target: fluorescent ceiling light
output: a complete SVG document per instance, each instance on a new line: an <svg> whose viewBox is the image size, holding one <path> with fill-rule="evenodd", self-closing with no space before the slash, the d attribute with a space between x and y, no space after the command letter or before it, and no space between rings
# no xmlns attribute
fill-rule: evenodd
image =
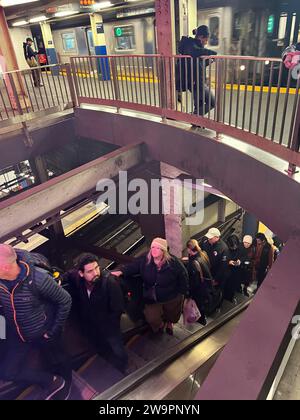
<svg viewBox="0 0 300 420"><path fill-rule="evenodd" d="M74 11L68 10L70 11L64 10L66 11L60 11L55 13L54 16L57 17L62 17L69 16L79 13L79 11Z"/></svg>
<svg viewBox="0 0 300 420"><path fill-rule="evenodd" d="M102 1L104 2L94 4L93 7L94 10L99 10L113 6L111 5L113 4L109 1Z"/></svg>
<svg viewBox="0 0 300 420"><path fill-rule="evenodd" d="M33 18L32 17L29 21L30 23L34 23L44 21L48 19L45 15L40 15L42 16L37 16Z"/></svg>
<svg viewBox="0 0 300 420"><path fill-rule="evenodd" d="M20 21L18 21L13 23L12 26L22 26L28 24L28 21L24 20Z"/></svg>
<svg viewBox="0 0 300 420"><path fill-rule="evenodd" d="M0 0L0 6L5 7L14 6L22 4L35 2L40 0Z"/></svg>

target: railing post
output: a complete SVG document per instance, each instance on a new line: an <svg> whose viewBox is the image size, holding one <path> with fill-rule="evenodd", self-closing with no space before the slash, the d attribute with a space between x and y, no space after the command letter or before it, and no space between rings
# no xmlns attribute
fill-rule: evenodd
<svg viewBox="0 0 300 420"><path fill-rule="evenodd" d="M118 78L118 74L117 65L115 59L112 57L110 57L111 69L113 84L115 100L119 101L120 99L120 91ZM120 109L121 108L117 107L117 113L119 113Z"/></svg>
<svg viewBox="0 0 300 420"><path fill-rule="evenodd" d="M20 115L23 115L22 106L21 108L21 103L20 103L17 91L13 77L12 73L10 73L8 74L9 82L10 84L12 89L14 100L14 104L11 105L13 106L15 105L17 110Z"/></svg>
<svg viewBox="0 0 300 420"><path fill-rule="evenodd" d="M291 146L291 150L297 152L299 152L300 144L300 97L299 92L296 92L298 95L297 109L296 116L294 124L292 139ZM290 162L287 171L287 172L290 177L299 172L297 169L296 165Z"/></svg>
<svg viewBox="0 0 300 420"><path fill-rule="evenodd" d="M68 83L70 91L71 99L72 99L73 107L78 107L78 102L76 93L76 89L74 85L74 82L72 76L71 68L69 63L66 63L65 66L67 78Z"/></svg>
<svg viewBox="0 0 300 420"><path fill-rule="evenodd" d="M163 56L158 57L159 63L159 71L160 85L159 83L160 89L160 93L159 91L160 98L160 102L162 110L162 121L166 123L166 117L165 113L167 101L167 96L166 79L165 75L166 75L165 57Z"/></svg>
<svg viewBox="0 0 300 420"><path fill-rule="evenodd" d="M74 62L74 58L71 57L70 61L71 71L72 69L71 73L73 77L72 79L74 82L75 89L76 95L76 106L79 106L80 100L79 101L80 95L79 87L78 83L76 71L76 67Z"/></svg>
<svg viewBox="0 0 300 420"><path fill-rule="evenodd" d="M222 122L223 106L223 87L224 89L223 82L223 67L224 69L223 63L223 59L216 59L216 121L218 122ZM222 139L222 134L218 132L216 132L216 137L217 141Z"/></svg>

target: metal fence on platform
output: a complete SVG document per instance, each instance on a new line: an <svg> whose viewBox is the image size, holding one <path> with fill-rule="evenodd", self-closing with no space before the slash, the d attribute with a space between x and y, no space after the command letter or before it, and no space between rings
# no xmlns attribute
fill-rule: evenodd
<svg viewBox="0 0 300 420"><path fill-rule="evenodd" d="M87 103L107 105L147 112L213 130L218 134L217 139L223 133L262 148L286 160L292 164L299 166L299 130L298 126L300 78L294 78L292 70L287 70L280 59L232 56L215 56L199 58L184 56L163 57L156 55L140 56L84 56L71 58L71 65L79 104Z"/></svg>
<svg viewBox="0 0 300 420"><path fill-rule="evenodd" d="M6 123L23 121L82 104L94 104L105 105L145 112L207 128L215 131L218 139L223 133L265 150L288 161L291 169L300 165L299 144L300 107L299 100L300 77L295 77L293 70L287 70L280 59L233 56L216 56L197 58L186 56L165 57L157 55L117 55L113 56L79 56L70 58L70 64L58 64L19 71L4 73L0 81L0 127Z"/></svg>
<svg viewBox="0 0 300 420"><path fill-rule="evenodd" d="M38 67L24 70L7 72L2 74L0 82L0 123L3 122L2 126L10 122L22 122L35 117L42 116L47 110L47 113L54 112L73 106L72 97L72 86L70 66L68 65L55 64L53 65Z"/></svg>

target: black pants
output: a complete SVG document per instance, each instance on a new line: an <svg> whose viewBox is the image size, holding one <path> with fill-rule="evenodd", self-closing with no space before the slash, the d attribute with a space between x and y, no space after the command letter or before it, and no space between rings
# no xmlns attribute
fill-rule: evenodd
<svg viewBox="0 0 300 420"><path fill-rule="evenodd" d="M202 116L206 115L209 111L214 109L215 107L215 97L211 89L207 86L205 86L204 91L204 99L203 96L203 90L201 86L199 89L199 97L197 97L197 89L195 85L194 90L194 114Z"/></svg>
<svg viewBox="0 0 300 420"><path fill-rule="evenodd" d="M122 336L120 332L117 331L108 335L107 335L102 332L89 334L89 337L95 346L99 354L103 357L110 363L119 370L123 372L127 368L128 362L128 356L124 345Z"/></svg>
<svg viewBox="0 0 300 420"><path fill-rule="evenodd" d="M224 291L224 298L229 301L232 302L235 296L235 292L239 289L240 281L240 272L239 268L232 267L231 271L230 276L227 280Z"/></svg>
<svg viewBox="0 0 300 420"><path fill-rule="evenodd" d="M205 308L208 297L208 293L207 286L205 282L199 282L196 289L191 291L191 296L195 301L201 314L201 316L207 316Z"/></svg>
<svg viewBox="0 0 300 420"><path fill-rule="evenodd" d="M257 288L261 288L260 287L265 279L267 275L267 271L268 272L265 268L265 270L257 270L256 274L257 284Z"/></svg>
<svg viewBox="0 0 300 420"><path fill-rule="evenodd" d="M34 385L39 385L46 390L53 380L54 375L62 376L66 381L71 381L72 375L71 365L62 345L61 337L51 340L40 339L33 343L23 343L15 333L8 333L5 355L0 364L0 379L7 381L11 381L25 386ZM28 360L37 348L40 352L45 360L45 368L34 369L28 364Z"/></svg>

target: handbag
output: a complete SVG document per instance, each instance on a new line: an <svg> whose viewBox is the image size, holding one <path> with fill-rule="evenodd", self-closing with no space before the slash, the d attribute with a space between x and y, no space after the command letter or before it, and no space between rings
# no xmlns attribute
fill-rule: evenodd
<svg viewBox="0 0 300 420"><path fill-rule="evenodd" d="M201 318L201 314L198 308L196 302L192 299L190 298L185 300L183 310L183 317L184 325L186 325L191 324L196 322Z"/></svg>

